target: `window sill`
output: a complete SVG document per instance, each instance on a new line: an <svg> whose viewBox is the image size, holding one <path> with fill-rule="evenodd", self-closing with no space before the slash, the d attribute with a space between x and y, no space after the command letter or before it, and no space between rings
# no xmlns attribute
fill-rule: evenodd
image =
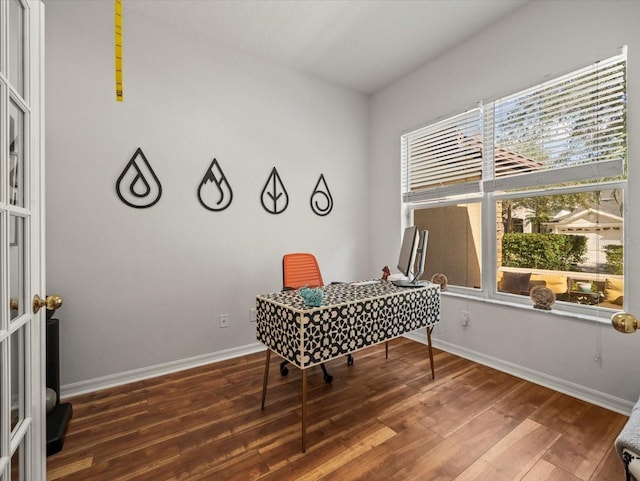
<svg viewBox="0 0 640 481"><path fill-rule="evenodd" d="M508 299L509 296L489 298L482 295L486 294L480 291L476 294L475 292L458 291L456 292L448 290L441 293L443 297L458 298L478 302L498 305L504 307L526 310L540 314L551 315L564 318L568 318L586 322L610 326L610 320L612 315L624 309L617 310L608 308L581 308L579 307L572 309L570 304L562 301L558 304L554 304L551 310L536 309L530 302L520 302ZM570 309L563 309L566 305ZM587 310L595 312L587 312Z"/></svg>

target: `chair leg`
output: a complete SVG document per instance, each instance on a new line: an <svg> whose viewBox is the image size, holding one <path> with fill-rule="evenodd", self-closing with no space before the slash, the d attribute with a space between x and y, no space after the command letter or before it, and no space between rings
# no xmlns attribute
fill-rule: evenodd
<svg viewBox="0 0 640 481"><path fill-rule="evenodd" d="M323 372L323 376L325 383L330 383L333 381L333 377L332 376L327 370L324 363L323 362L320 366Z"/></svg>
<svg viewBox="0 0 640 481"><path fill-rule="evenodd" d="M282 376L287 376L289 372L288 368L285 366L289 363L287 362L289 361L285 360L280 363L280 372Z"/></svg>
<svg viewBox="0 0 640 481"><path fill-rule="evenodd" d="M325 382L328 383L332 383L333 379L333 377L327 370L324 363L323 362L320 366L323 372L323 377ZM280 363L280 372L282 376L287 376L289 372L288 368L285 366L287 365L289 361L285 360Z"/></svg>

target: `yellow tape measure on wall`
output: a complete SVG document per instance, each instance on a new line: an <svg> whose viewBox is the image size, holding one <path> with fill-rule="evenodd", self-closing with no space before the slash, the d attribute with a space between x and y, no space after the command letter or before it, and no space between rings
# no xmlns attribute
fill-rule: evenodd
<svg viewBox="0 0 640 481"><path fill-rule="evenodd" d="M114 0L115 4L115 70L116 92L116 100L122 102L123 100L122 64L122 0Z"/></svg>

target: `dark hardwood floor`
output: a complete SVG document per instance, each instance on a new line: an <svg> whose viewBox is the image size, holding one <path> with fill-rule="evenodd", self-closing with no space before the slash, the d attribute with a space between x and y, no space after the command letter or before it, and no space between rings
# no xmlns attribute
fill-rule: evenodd
<svg viewBox="0 0 640 481"><path fill-rule="evenodd" d="M320 368L313 368L308 375L307 453L300 452L300 371L293 367L288 377L281 377L278 370L279 357L272 356L265 411L260 408L265 353L251 355L72 398L74 414L61 452L48 458L48 480L74 481L161 480L316 481L320 480L441 481L623 481L624 472L612 446L627 417L435 349L436 380L431 379L426 345L399 338L390 343L388 360L384 356L384 344L356 353L353 367L338 359L327 366L334 377L332 385L324 384Z"/></svg>

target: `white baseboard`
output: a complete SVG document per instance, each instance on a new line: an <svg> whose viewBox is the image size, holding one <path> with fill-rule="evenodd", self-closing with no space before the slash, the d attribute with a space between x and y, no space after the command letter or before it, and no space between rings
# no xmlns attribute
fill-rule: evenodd
<svg viewBox="0 0 640 481"><path fill-rule="evenodd" d="M256 343L207 354L138 369L65 385L61 386L61 397L63 399L104 389L118 386L133 382L151 378L200 366L266 350L265 345L256 342Z"/></svg>
<svg viewBox="0 0 640 481"><path fill-rule="evenodd" d="M518 365L432 337L433 346L442 350L507 373L619 413L628 416L634 403L617 397ZM61 386L61 398L67 398L83 394L155 377L237 357L258 352L264 351L265 347L260 342L172 362L161 364ZM409 339L426 344L426 333L416 332L405 335Z"/></svg>
<svg viewBox="0 0 640 481"><path fill-rule="evenodd" d="M475 351L432 337L432 343L434 347L450 353L459 356L540 385L627 416L629 415L635 403L583 386L540 372ZM426 344L426 334L422 332L415 332L404 336L408 338Z"/></svg>

